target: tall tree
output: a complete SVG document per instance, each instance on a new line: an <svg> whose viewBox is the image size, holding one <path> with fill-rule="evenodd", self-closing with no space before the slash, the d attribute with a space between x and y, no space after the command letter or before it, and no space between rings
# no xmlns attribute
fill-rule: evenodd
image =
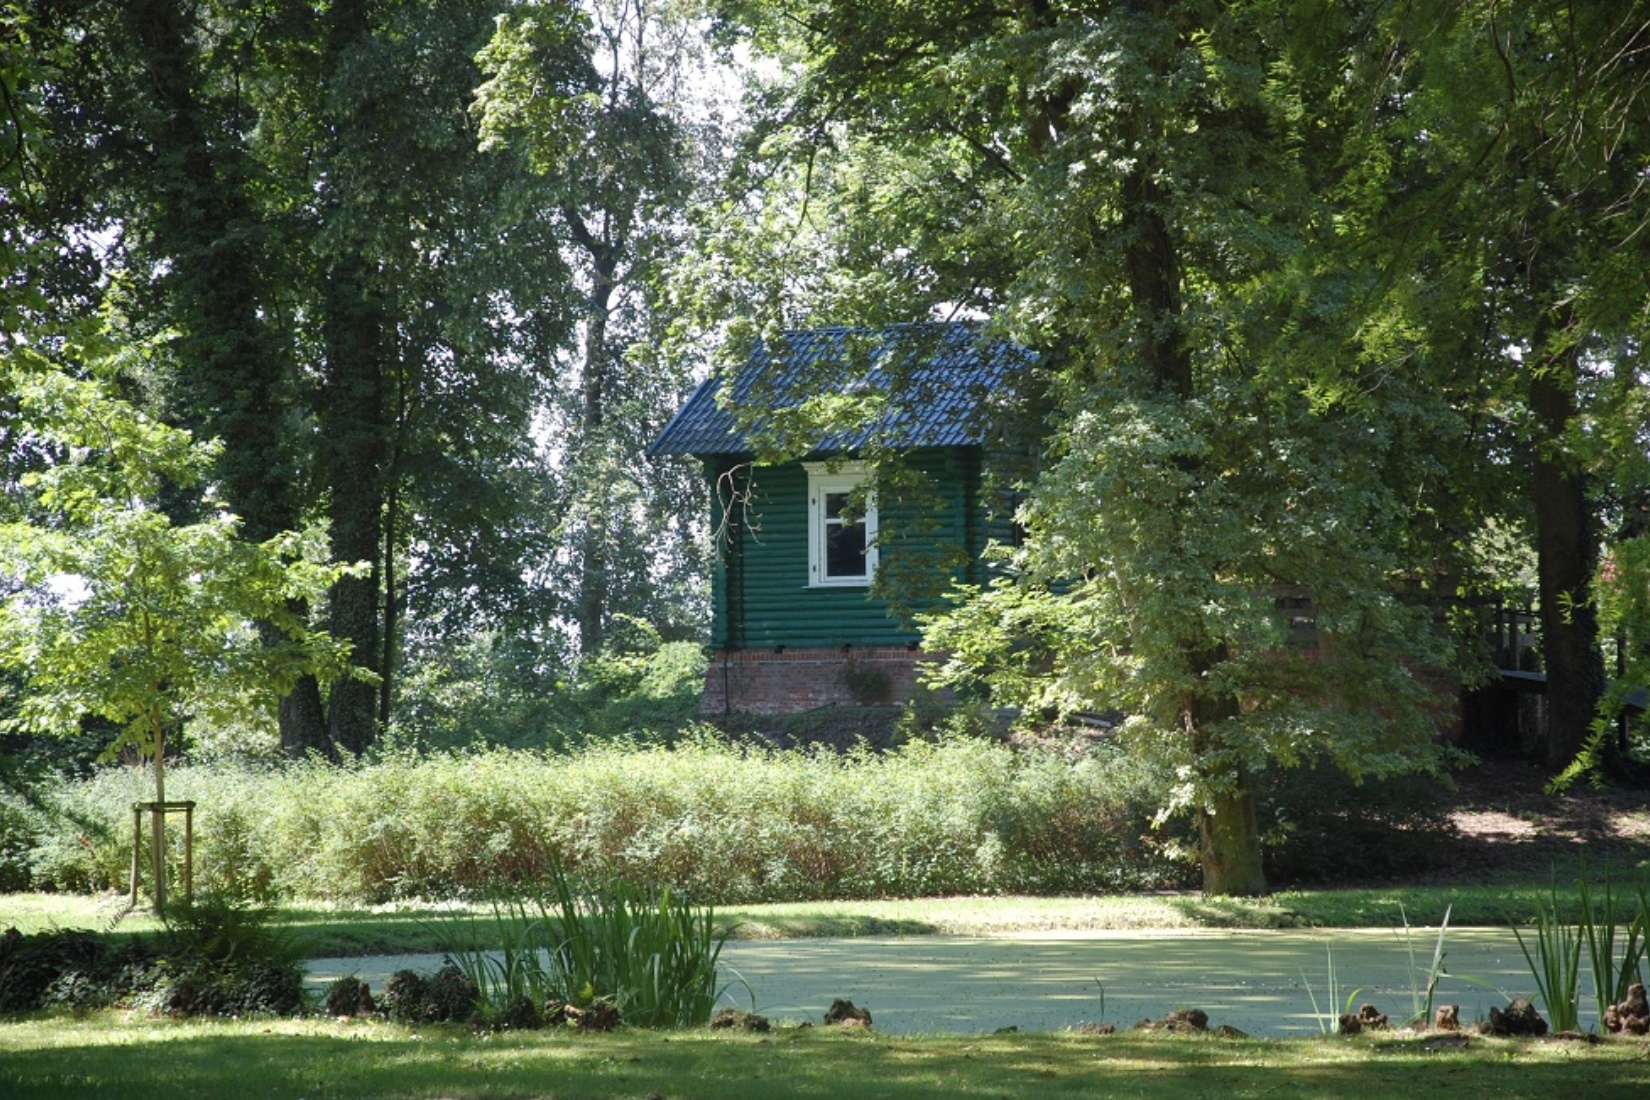
<svg viewBox="0 0 1650 1100"><path fill-rule="evenodd" d="M583 655L599 650L613 614L669 614L654 593L679 582L670 566L692 565L681 536L699 491L678 466L649 467L637 458L673 406L686 377L682 364L646 353L662 325L652 290L663 259L681 236L680 211L695 181L706 138L689 126L691 80L704 69L701 37L685 7L660 0L598 0L575 9L559 3L521 4L503 18L480 59L490 78L479 90L477 108L486 148L520 148L553 194L565 254L579 281L581 337L575 378L552 414L565 427L559 499L561 578L578 593L570 610Z"/></svg>
<svg viewBox="0 0 1650 1100"><path fill-rule="evenodd" d="M146 395L173 418L226 439L219 479L252 531L315 514L329 516L335 554L369 569L341 580L325 604L335 633L377 679L339 682L324 701L314 682L301 683L283 710L283 740L292 750L358 751L370 743L391 707L406 614L461 605L469 615L514 615L545 601L529 596L536 529L517 501L536 464L530 425L569 329L566 270L543 210L551 198L516 157L480 155L468 103L481 77L472 60L501 4L485 0L434 3L240 4L177 0L54 0L40 9L55 46L39 86L57 135L42 162L66 198L41 209L34 231L92 243L84 286L93 302L112 285L139 331L176 334L152 369Z"/></svg>
<svg viewBox="0 0 1650 1100"><path fill-rule="evenodd" d="M1556 771L1575 759L1598 715L1606 679L1592 577L1600 564L1607 509L1636 487L1613 483L1621 467L1599 451L1600 426L1618 419L1637 376L1633 348L1644 339L1643 304L1650 299L1644 228L1649 211L1640 166L1646 151L1644 96L1650 77L1642 60L1650 43L1650 6L1640 3L1604 6L1555 1L1529 4L1421 4L1383 13L1378 21L1381 61L1368 67L1372 101L1402 105L1372 114L1369 122L1389 139L1395 176L1374 227L1403 243L1392 254L1394 280L1410 279L1416 271L1446 272L1457 293L1455 315L1441 320L1473 338L1458 345L1465 358L1501 383L1486 390L1486 409L1506 421L1522 461L1515 471L1536 531L1542 647L1548 673L1546 762Z"/></svg>
<svg viewBox="0 0 1650 1100"><path fill-rule="evenodd" d="M380 683L335 688L328 707L332 736L344 748L362 747L391 712L403 608L412 617L432 611L409 596L501 614L522 611L532 558L544 551L532 522L523 523L517 491L534 464L532 418L547 396L556 353L569 337L568 280L553 223L540 213L556 195L524 170L521 157L483 155L470 108L481 75L472 59L493 25L496 4L453 0L438 4L338 4L329 11L315 99L305 125L319 147L312 180L316 197L302 208L315 227L316 325L311 335L322 366L316 453L332 509L335 548L342 559L374 561L372 582L331 594L335 633L374 655Z"/></svg>
<svg viewBox="0 0 1650 1100"><path fill-rule="evenodd" d="M950 652L953 679L984 679L1002 700L1059 710L1114 705L1131 714L1124 737L1180 769L1174 803L1196 815L1205 891L1219 895L1264 891L1251 775L1258 766L1324 755L1356 775L1425 765L1433 758L1434 699L1418 671L1448 655L1423 604L1433 577L1410 566L1437 550L1429 525L1411 522L1416 501L1431 502L1440 446L1457 443L1460 424L1425 380L1393 369L1407 342L1362 334L1332 299L1374 273L1359 263L1330 276L1347 254L1329 198L1360 167L1340 162L1338 92L1323 53L1346 50L1356 25L1344 12L1323 13L1306 28L1271 3L938 4L891 2L733 9L780 59L803 58L758 138L763 149L794 151L813 187L808 202L836 207L842 254L878 260L821 286L820 301L851 304L867 282L919 314L940 303L990 309L1005 332L1038 350L1055 410L1043 433L1044 463L1019 514L1028 534L1006 578L931 628L930 643ZM1316 599L1317 653L1291 651L1275 597L1298 586ZM775 251L743 244L722 251L734 280L761 275L737 261ZM811 212L781 223L779 254ZM804 447L814 426L804 425L788 445Z"/></svg>

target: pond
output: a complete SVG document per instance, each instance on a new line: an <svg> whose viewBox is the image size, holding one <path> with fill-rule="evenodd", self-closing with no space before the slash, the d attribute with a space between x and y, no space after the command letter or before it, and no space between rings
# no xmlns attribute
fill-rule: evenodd
<svg viewBox="0 0 1650 1100"><path fill-rule="evenodd" d="M1298 931L1147 931L964 938L941 936L730 942L722 958L730 1002L780 1021L819 1020L833 998L845 998L872 1012L877 1030L887 1033L988 1032L1011 1026L1024 1031L1054 1031L1101 1019L1127 1028L1143 1016L1157 1018L1176 1008L1203 1008L1214 1027L1225 1023L1257 1037L1318 1035L1308 984L1321 1012L1338 1014L1355 988L1354 1006L1372 1002L1396 1024L1413 1011L1411 956L1401 929ZM1527 965L1510 930L1450 929L1444 942L1446 971L1435 992L1434 1004L1459 1003L1463 1025L1484 1017L1490 1007L1535 992ZM318 985L353 971L379 990L395 968L435 969L439 955L312 960L309 980ZM1436 929L1413 931L1414 983L1423 988L1436 938ZM1342 1003L1330 1006L1328 958L1332 957ZM1583 1003L1582 1026L1597 1022L1589 1003Z"/></svg>

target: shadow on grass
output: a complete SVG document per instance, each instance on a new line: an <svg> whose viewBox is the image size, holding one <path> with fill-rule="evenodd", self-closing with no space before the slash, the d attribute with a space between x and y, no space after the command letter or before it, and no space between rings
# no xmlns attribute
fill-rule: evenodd
<svg viewBox="0 0 1650 1100"><path fill-rule="evenodd" d="M757 939L893 937L935 935L943 932L942 926L934 922L912 918L884 917L867 913L842 913L825 915L815 914L787 916L763 914L759 917L737 917L733 926L735 938Z"/></svg>
<svg viewBox="0 0 1650 1100"><path fill-rule="evenodd" d="M1533 922L1540 907L1551 902L1553 882L1559 887L1559 919L1574 923L1581 911L1572 868L1538 881L1483 885L1399 886L1281 891L1265 899L1225 899L1191 895L1166 899L1165 904L1188 921L1203 927L1222 929L1402 928L1406 922L1412 927L1437 926L1448 909L1452 927L1502 927ZM1632 897L1622 890L1623 917L1630 920ZM1618 884L1628 880L1618 874Z"/></svg>
<svg viewBox="0 0 1650 1100"><path fill-rule="evenodd" d="M582 1036L563 1033L516 1033L485 1037L450 1028L279 1021L230 1025L93 1022L34 1021L0 1027L0 1095L57 1098L172 1095L243 1100L254 1077L257 1095L324 1097L635 1097L655 1093L675 1099L772 1097L1088 1096L1120 1094L1162 1100L1193 1095L1392 1098L1455 1093L1468 1080L1473 1095L1541 1098L1574 1094L1578 1062L1583 1063L1590 1093L1631 1095L1650 1082L1650 1072L1636 1044L1616 1043L1589 1049L1475 1040L1467 1051L1429 1054L1413 1050L1382 1050L1360 1042L1221 1041L1131 1034L1107 1038L1031 1035L904 1039L813 1030L775 1033L767 1037L729 1037L700 1032Z"/></svg>
<svg viewBox="0 0 1650 1100"><path fill-rule="evenodd" d="M276 913L276 922L292 933L303 943L308 954L315 957L335 956L435 953L443 950L443 928L439 914L434 911L416 914L281 907Z"/></svg>
<svg viewBox="0 0 1650 1100"><path fill-rule="evenodd" d="M1537 881L1483 885L1364 887L1329 890L1281 892L1271 901L1293 917L1300 927L1326 928L1391 927L1437 925L1448 908L1452 927L1484 926L1493 927L1532 923L1541 905L1551 903L1553 883L1558 885L1560 919L1574 923L1580 913L1573 867L1556 871L1556 876ZM1621 899L1627 905L1631 896Z"/></svg>
<svg viewBox="0 0 1650 1100"><path fill-rule="evenodd" d="M1302 923L1294 912L1279 909L1273 904L1264 900L1232 898L1214 898L1195 895L1171 898L1167 906L1188 920L1202 927L1225 929L1274 929L1299 927Z"/></svg>

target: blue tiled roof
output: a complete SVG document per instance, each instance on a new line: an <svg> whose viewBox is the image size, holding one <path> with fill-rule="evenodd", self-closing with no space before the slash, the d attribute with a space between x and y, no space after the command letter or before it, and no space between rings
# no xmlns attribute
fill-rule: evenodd
<svg viewBox="0 0 1650 1100"><path fill-rule="evenodd" d="M782 349L758 345L732 382L732 402L759 401L765 407L789 408L824 391L850 391L859 387L890 394L887 407L876 423L854 432L833 434L813 443L813 452L854 451L875 438L893 447L960 446L983 442L985 400L1008 387L1013 373L1031 364L1033 354L1016 344L983 338L978 324L955 322L895 325L877 329L835 327L785 332ZM732 411L717 400L725 381L715 376L701 384L649 448L648 455L708 455L749 453L754 449L738 429Z"/></svg>

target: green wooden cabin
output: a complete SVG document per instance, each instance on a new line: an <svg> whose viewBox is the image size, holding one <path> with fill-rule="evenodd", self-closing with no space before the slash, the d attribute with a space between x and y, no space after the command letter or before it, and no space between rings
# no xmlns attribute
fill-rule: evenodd
<svg viewBox="0 0 1650 1100"><path fill-rule="evenodd" d="M722 402L723 380L713 378L699 387L650 448L649 455L691 455L701 460L712 494L718 553L713 581L712 661L703 710L781 713L834 704L894 702L909 694L922 652L911 614L933 606L950 579L983 580L982 553L989 539L1008 537L1010 525L989 509L982 493L988 403L1030 359L1021 347L984 338L977 324L892 325L878 330L830 328L786 333L777 347L757 347ZM757 421L751 431L782 430L785 411L823 393L872 393L884 402L872 421L860 429L819 439L801 461L762 466L730 407L743 403L780 413ZM872 491L868 469L858 461L873 439L897 454L894 471L885 463ZM898 607L880 595L883 588L897 593Z"/></svg>

